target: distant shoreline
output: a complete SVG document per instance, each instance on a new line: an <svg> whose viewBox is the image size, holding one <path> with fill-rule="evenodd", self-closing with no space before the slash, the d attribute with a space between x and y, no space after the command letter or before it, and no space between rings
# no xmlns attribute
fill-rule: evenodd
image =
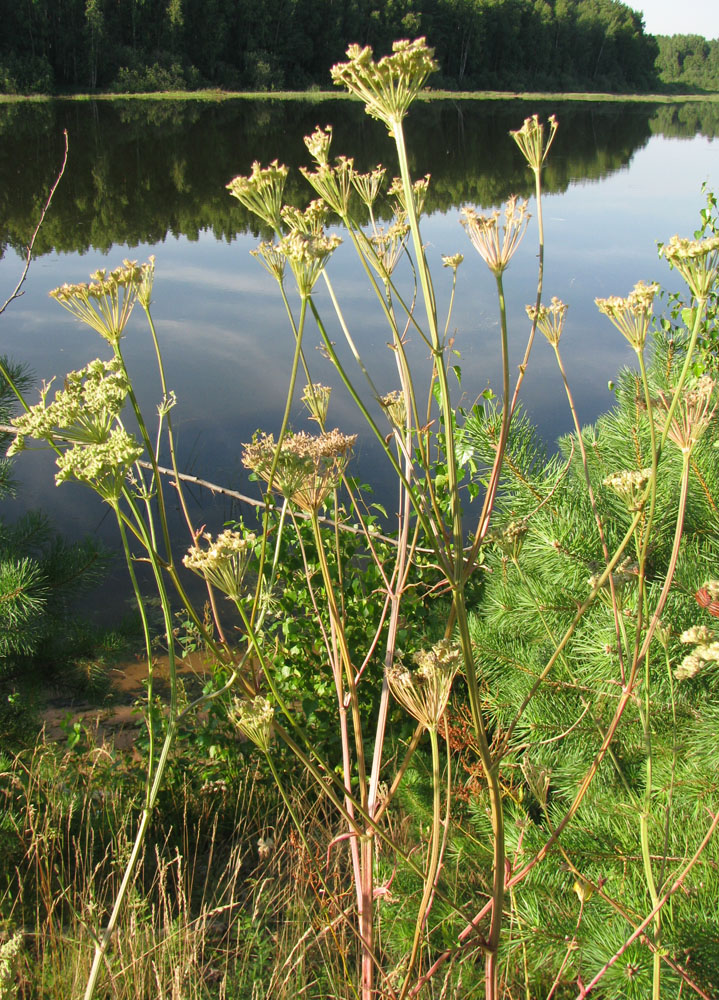
<svg viewBox="0 0 719 1000"><path fill-rule="evenodd" d="M174 100L194 101L210 103L231 100L296 100L320 103L329 100L358 100L342 91L253 91L237 92L208 89L193 91L161 91L141 93L110 93L106 92L47 95L0 94L0 105L25 102L38 103L53 101L103 101L124 100L151 101ZM618 103L627 102L659 103L719 102L719 93L685 94L644 94L640 93L618 94L613 93L469 91L426 90L416 98L420 101L449 100L459 101L472 100L575 101Z"/></svg>

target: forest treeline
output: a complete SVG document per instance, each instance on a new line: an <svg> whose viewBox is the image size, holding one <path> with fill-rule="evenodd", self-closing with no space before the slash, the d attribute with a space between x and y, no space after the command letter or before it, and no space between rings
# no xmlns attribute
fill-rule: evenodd
<svg viewBox="0 0 719 1000"><path fill-rule="evenodd" d="M662 82L682 90L699 90L719 92L719 39L709 40L697 35L657 36L659 51L656 65Z"/></svg>
<svg viewBox="0 0 719 1000"><path fill-rule="evenodd" d="M388 51L394 38L424 35L435 49L441 72L431 77L430 86L450 89L644 91L657 88L657 41L645 33L641 14L618 0L382 0L187 0L0 0L0 91L57 93L100 89L128 92L209 87L237 90L264 90L328 88L330 66L343 59L349 42L372 45L378 55Z"/></svg>

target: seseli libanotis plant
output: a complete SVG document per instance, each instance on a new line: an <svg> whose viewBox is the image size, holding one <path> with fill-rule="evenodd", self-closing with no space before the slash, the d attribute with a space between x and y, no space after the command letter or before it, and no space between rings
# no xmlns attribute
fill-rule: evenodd
<svg viewBox="0 0 719 1000"><path fill-rule="evenodd" d="M120 891L106 923L91 930L94 948L84 1000L95 996L181 719L211 699L224 699L236 730L262 753L304 843L308 839L278 763L281 743L305 767L342 828L325 850L347 853L348 891L338 894L318 864L316 880L326 901L318 936L345 924L356 943L356 956L345 955L346 995L393 1000L448 992L464 956L481 957L484 996L648 996L658 1000L665 986L707 997L700 973L684 960L672 921L678 893L702 859L719 820L716 801L708 803L700 836L680 849L672 832L679 760L658 774L654 693L657 683L677 717L682 688L713 669L716 639L704 620L685 621L696 589L709 609L719 585L694 579L685 525L696 525L692 484L716 512L709 471L716 390L711 378L697 379L697 343L717 277L719 237L668 242L663 254L690 286L689 325L652 370L645 363L656 285L639 284L626 298L597 301L636 352L630 425L608 449L577 423L562 458L541 463L517 404L538 330L555 352L572 414L576 411L559 349L569 315L564 302L543 300L542 170L559 123L530 117L512 136L534 174L539 268L522 363L512 379L503 276L529 227L528 205L516 197L488 216L466 207L461 224L496 281L502 381L498 402L488 401L465 418L450 390L452 304L464 254L448 253L440 273L452 285L448 314L440 317L420 224L430 178L412 178L404 138L403 119L435 66L432 50L419 39L394 43L393 53L376 62L370 49L353 46L332 73L386 127L395 142L399 174L388 187L393 219L380 225L384 167L361 175L347 156L330 160L332 128L319 128L305 141L315 166L302 171L317 197L304 211L282 203L287 169L276 161L230 182L227 188L275 234L254 251L282 295L294 344L290 384L277 437L260 431L243 446L242 462L265 486L259 526L231 525L216 537L193 524L184 501L172 430L173 393L167 384L150 308L155 261L95 273L89 283L58 288L54 297L106 340L112 355L71 374L51 401L51 385L17 422L16 450L35 437L58 452L58 478L87 482L111 506L117 521L145 628L148 662L148 760L144 801ZM282 562L291 546L303 568L304 604L313 613L314 642L333 693L337 753L320 741L283 682L284 657L309 661L311 652L281 646L276 625ZM391 545L383 543L348 472L357 435L332 427L330 390L314 377L304 345L311 328L397 478L397 518ZM397 388L382 394L332 285L330 271L340 237L324 228L333 215L356 252L376 306L386 322ZM629 789L637 859L629 903L577 847L607 776ZM179 602L229 680L190 705L180 703L171 600ZM139 408L120 346L136 305L146 314L157 355L161 398L152 430ZM137 557L148 561L160 597L170 668L170 694L160 746L156 742L150 621L134 569ZM417 842L407 845L390 819L426 736L431 807ZM447 705L466 700L476 790L471 823L452 773L457 755ZM364 602L363 633L350 629L349 596L355 566L344 558L343 533L350 528L363 534L364 555L379 583ZM537 899L544 874L556 889L558 856L578 903L557 947ZM444 615L432 634L405 629L405 609L423 587L442 594ZM166 448L189 537L184 559L171 539L160 466ZM397 868L413 888L399 904L408 930L399 949L382 908L388 907ZM607 952L581 951L585 927L604 918L611 927ZM206 582L211 624L186 592L189 571ZM290 428L291 407L299 392L315 427L312 433ZM617 986L617 969L636 966L638 950L650 958L650 972ZM337 325L357 366L350 372L330 336ZM642 760L629 775L625 759L631 728ZM477 512L466 515L463 483L481 491ZM321 280L329 296L332 318L323 316L313 291ZM707 568L716 533L713 527L693 568ZM476 866L454 846L472 840L483 861ZM418 369L409 342L420 343L429 366ZM464 858L466 869L451 878L447 857Z"/></svg>

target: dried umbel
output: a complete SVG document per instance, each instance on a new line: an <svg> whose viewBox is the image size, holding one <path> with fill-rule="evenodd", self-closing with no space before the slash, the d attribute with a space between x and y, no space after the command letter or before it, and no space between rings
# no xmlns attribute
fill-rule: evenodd
<svg viewBox="0 0 719 1000"><path fill-rule="evenodd" d="M453 680L461 665L461 654L458 646L448 640L442 640L429 650L417 652L413 658L416 668L413 672L401 664L395 664L386 672L387 682L394 697L414 718L428 729L436 730L447 706Z"/></svg>
<svg viewBox="0 0 719 1000"><path fill-rule="evenodd" d="M623 499L630 511L637 511L643 504L645 491L653 473L651 467L638 470L627 470L615 473L604 478L603 484L613 490L619 497Z"/></svg>
<svg viewBox="0 0 719 1000"><path fill-rule="evenodd" d="M302 432L287 435L282 441L276 463L273 484L289 500L308 513L316 512L325 502L332 490L338 486L356 441L356 435L346 435L335 429L315 436ZM252 443L244 445L242 460L244 465L266 481L270 481L277 448L273 435L262 434L256 437Z"/></svg>
<svg viewBox="0 0 719 1000"><path fill-rule="evenodd" d="M289 168L275 160L267 167L262 167L256 160L253 164L250 176L237 176L226 185L231 194L235 197L247 208L274 230L279 231L281 223L281 211L283 191Z"/></svg>
<svg viewBox="0 0 719 1000"><path fill-rule="evenodd" d="M461 209L465 217L461 221L473 245L495 276L500 276L508 265L526 230L530 216L527 210L527 202L519 200L516 196L512 196L507 203L504 213L505 223L500 227L500 212L496 211L490 216L481 216L472 208Z"/></svg>
<svg viewBox="0 0 719 1000"><path fill-rule="evenodd" d="M254 533L227 529L214 540L210 533L205 533L201 536L207 543L207 547L200 546L198 539L183 558L184 565L202 577L236 603L244 597L243 581L255 550L256 537Z"/></svg>
<svg viewBox="0 0 719 1000"><path fill-rule="evenodd" d="M526 306L526 311L529 318L537 327L553 347L558 346L562 332L568 306L556 297L553 297L549 306L542 305L538 308L530 305Z"/></svg>
<svg viewBox="0 0 719 1000"><path fill-rule="evenodd" d="M139 266L136 261L124 260L121 266L109 272L103 268L91 274L89 283L64 284L48 293L81 321L96 331L113 346L119 342L138 297L148 308L154 275L154 256L147 263Z"/></svg>
<svg viewBox="0 0 719 1000"><path fill-rule="evenodd" d="M531 168L536 171L540 169L548 153L554 139L558 126L558 122L555 115L550 115L548 121L549 130L545 139L545 127L536 114L531 117L525 119L522 127L518 130L509 132L510 136L514 139Z"/></svg>
<svg viewBox="0 0 719 1000"><path fill-rule="evenodd" d="M689 455L703 435L714 416L718 404L711 405L716 383L708 376L704 376L685 389L674 411L667 433L669 439L685 454ZM659 392L655 413L655 423L662 429L673 402L672 398Z"/></svg>
<svg viewBox="0 0 719 1000"><path fill-rule="evenodd" d="M426 45L425 38L421 37L413 41L402 40L392 43L393 54L374 62L372 49L353 44L346 51L348 62L337 64L331 68L331 76L336 85L342 85L364 101L366 112L371 116L384 122L391 133L401 123L414 99L422 88L429 74L439 67L433 57L433 50Z"/></svg>
<svg viewBox="0 0 719 1000"><path fill-rule="evenodd" d="M250 740L265 753L269 752L272 722L274 717L274 710L268 699L258 694L251 702L235 699L230 710L230 719L243 736Z"/></svg>
<svg viewBox="0 0 719 1000"><path fill-rule="evenodd" d="M594 300L600 312L606 315L627 340L636 352L643 351L649 326L652 316L653 300L660 287L657 283L638 282L630 294L625 298L618 297L598 298Z"/></svg>
<svg viewBox="0 0 719 1000"><path fill-rule="evenodd" d="M719 271L719 236L714 236L692 240L675 235L665 245L660 248L660 252L670 264L678 270L697 299L705 300L716 281Z"/></svg>

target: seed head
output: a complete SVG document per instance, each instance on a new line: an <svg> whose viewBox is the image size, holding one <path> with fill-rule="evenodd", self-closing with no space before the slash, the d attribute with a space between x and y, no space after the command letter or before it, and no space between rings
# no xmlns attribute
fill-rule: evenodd
<svg viewBox="0 0 719 1000"><path fill-rule="evenodd" d="M274 716L274 709L268 700L261 695L257 695L251 702L235 699L230 711L230 718L241 734L251 741L265 753L269 752L271 729Z"/></svg>
<svg viewBox="0 0 719 1000"><path fill-rule="evenodd" d="M294 230L279 240L276 250L286 258L295 277L301 298L309 297L330 256L342 241L338 235L328 236L321 235L315 236L303 234Z"/></svg>
<svg viewBox="0 0 719 1000"><path fill-rule="evenodd" d="M89 283L64 284L48 293L58 302L81 321L95 330L113 346L117 344L128 322L137 299L141 293L149 304L154 273L154 257L147 263L139 266L136 261L124 260L121 266L108 273L106 269L101 269L91 274Z"/></svg>
<svg viewBox="0 0 719 1000"><path fill-rule="evenodd" d="M601 298L594 299L599 311L605 314L628 341L636 352L643 351L649 326L652 316L653 299L659 289L659 284L639 282L626 298L617 297Z"/></svg>
<svg viewBox="0 0 719 1000"><path fill-rule="evenodd" d="M407 414L406 404L404 394L398 390L393 391L381 397L379 401L393 427L402 432L406 430Z"/></svg>
<svg viewBox="0 0 719 1000"><path fill-rule="evenodd" d="M558 122L555 115L550 115L548 120L549 132L545 142L544 125L536 114L531 117L525 119L522 127L518 130L509 132L510 136L514 139L531 168L536 171L540 169L546 157L554 139L558 126Z"/></svg>
<svg viewBox="0 0 719 1000"><path fill-rule="evenodd" d="M367 114L384 122L392 134L401 123L414 99L422 88L429 74L439 67L433 58L433 50L426 45L425 37L421 37L411 42L407 40L393 42L393 54L374 62L372 48L352 45L346 51L348 62L336 64L330 71L335 84L342 85L364 101Z"/></svg>
<svg viewBox="0 0 719 1000"><path fill-rule="evenodd" d="M205 579L235 602L241 600L244 595L243 582L254 552L256 537L254 533L248 532L244 533L229 529L221 533L214 542L211 533L206 533L201 536L208 544L206 548L199 546L199 538L183 558L184 565Z"/></svg>
<svg viewBox="0 0 719 1000"><path fill-rule="evenodd" d="M618 472L608 476L603 480L603 484L616 492L625 502L630 511L635 511L641 508L645 489L651 477L652 471L651 467L638 470L630 470Z"/></svg>
<svg viewBox="0 0 719 1000"><path fill-rule="evenodd" d="M373 171L363 174L353 172L352 177L352 182L360 198L370 211L381 189L384 179L386 173L386 169L379 165Z"/></svg>
<svg viewBox="0 0 719 1000"><path fill-rule="evenodd" d="M282 441L276 465L273 483L286 498L307 512L316 512L326 500L332 490L338 486L356 440L356 435L345 435L336 429L316 436L301 432L287 435ZM277 448L273 435L256 436L252 443L243 446L242 463L267 482L270 481Z"/></svg>
<svg viewBox="0 0 719 1000"><path fill-rule="evenodd" d="M685 389L675 409L668 431L668 438L685 454L689 454L700 439L713 418L717 405L710 406L716 383L706 375ZM672 405L673 398L659 392L655 414L655 421L661 430Z"/></svg>
<svg viewBox="0 0 719 1000"><path fill-rule="evenodd" d="M313 159L320 165L327 165L330 146L332 139L333 129L331 125L328 125L323 129L318 125L313 133L309 136L304 136L304 142Z"/></svg>
<svg viewBox="0 0 719 1000"><path fill-rule="evenodd" d="M541 305L538 310L535 306L526 305L526 311L529 318L546 338L553 347L557 347L561 336L568 306L556 297L553 297L549 306Z"/></svg>
<svg viewBox="0 0 719 1000"><path fill-rule="evenodd" d="M428 729L436 729L447 706L453 680L460 666L461 654L458 646L448 640L442 640L429 650L418 652L413 658L417 668L412 672L403 664L394 664L387 672L387 682L394 697L414 718Z"/></svg>
<svg viewBox="0 0 719 1000"><path fill-rule="evenodd" d="M253 164L250 176L237 176L226 185L230 192L235 197L247 208L274 230L279 231L281 224L281 217L280 213L285 182L288 174L288 167L275 160L265 169L256 160Z"/></svg>
<svg viewBox="0 0 719 1000"><path fill-rule="evenodd" d="M442 261L443 267L451 268L456 273L458 268L464 260L464 255L461 253L457 253L453 255L442 255Z"/></svg>
<svg viewBox="0 0 719 1000"><path fill-rule="evenodd" d="M279 284L283 284L286 260L285 256L280 253L276 245L266 241L259 244L258 247L249 252L259 260L271 276L275 278Z"/></svg>
<svg viewBox="0 0 719 1000"><path fill-rule="evenodd" d="M424 209L431 175L427 174L423 177L413 182L412 187L412 196L417 217L421 216ZM407 214L408 208L405 189L402 181L400 177L394 177L392 183L388 191L388 196L397 198L397 204L396 215Z"/></svg>
<svg viewBox="0 0 719 1000"><path fill-rule="evenodd" d="M302 401L311 414L310 419L315 420L323 427L326 421L331 391L331 387L325 386L319 383L314 383L305 385L302 396Z"/></svg>
<svg viewBox="0 0 719 1000"><path fill-rule="evenodd" d="M527 210L527 201L520 202L516 196L512 196L507 203L505 210L505 223L501 228L502 234L500 239L500 212L496 211L490 216L479 216L473 208L466 208L462 210L465 217L461 222L475 248L493 273L497 276L502 274L518 246L526 230L530 216Z"/></svg>
<svg viewBox="0 0 719 1000"><path fill-rule="evenodd" d="M350 209L350 199L355 172L353 159L339 156L334 167L324 163L320 164L314 172L310 172L307 168L300 167L300 171L305 178L329 207L334 212L344 220L348 217Z"/></svg>
<svg viewBox="0 0 719 1000"><path fill-rule="evenodd" d="M699 299L706 299L717 279L719 272L719 235L692 240L675 235L665 245L660 248L660 252L671 266L677 269L689 286L694 296Z"/></svg>

